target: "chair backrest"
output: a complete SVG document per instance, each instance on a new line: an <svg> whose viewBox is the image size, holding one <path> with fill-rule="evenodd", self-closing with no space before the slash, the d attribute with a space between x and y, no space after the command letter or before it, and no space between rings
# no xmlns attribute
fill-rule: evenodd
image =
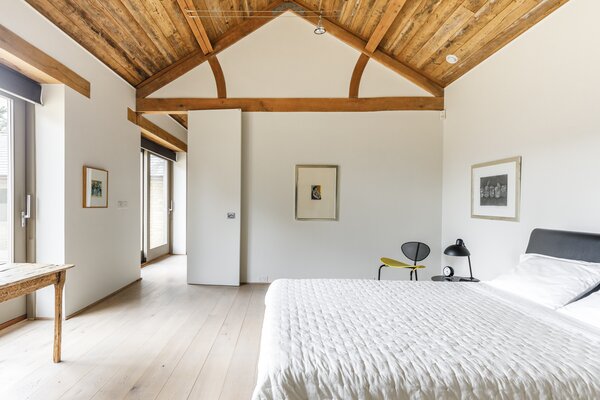
<svg viewBox="0 0 600 400"><path fill-rule="evenodd" d="M414 262L414 266L418 262L419 262L427 258L430 253L430 248L427 244L420 242L405 242L401 247L403 253L406 257Z"/></svg>

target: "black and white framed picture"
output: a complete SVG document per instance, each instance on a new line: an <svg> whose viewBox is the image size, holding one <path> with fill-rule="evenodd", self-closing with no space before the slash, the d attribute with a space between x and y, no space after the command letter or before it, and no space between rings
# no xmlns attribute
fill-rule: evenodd
<svg viewBox="0 0 600 400"><path fill-rule="evenodd" d="M91 167L85 166L83 168L83 208L108 208L108 171Z"/></svg>
<svg viewBox="0 0 600 400"><path fill-rule="evenodd" d="M518 221L520 216L521 156L490 162L473 165L471 174L472 178L471 215L474 218L479 218L512 221Z"/></svg>
<svg viewBox="0 0 600 400"><path fill-rule="evenodd" d="M334 165L296 165L296 187L295 216L297 220L337 220L338 195L337 190L338 167Z"/></svg>

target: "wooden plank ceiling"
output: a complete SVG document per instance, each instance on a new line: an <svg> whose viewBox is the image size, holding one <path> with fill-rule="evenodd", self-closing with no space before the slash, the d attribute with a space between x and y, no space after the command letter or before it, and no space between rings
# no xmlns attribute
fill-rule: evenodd
<svg viewBox="0 0 600 400"><path fill-rule="evenodd" d="M208 57L213 50L211 44L218 44L238 27L238 31L244 31L241 26L262 10L271 9L277 6L301 7L317 13L322 12L327 23L336 25L354 36L353 40L367 44L362 54L382 53L379 58L413 71L445 88L568 0L300 0L290 3L268 0L28 0L26 1L130 83L137 87L171 66L171 70L177 65L201 52L201 56ZM226 15L188 18L185 5L193 5L194 9L226 13ZM457 64L449 64L445 59L451 53L458 57Z"/></svg>

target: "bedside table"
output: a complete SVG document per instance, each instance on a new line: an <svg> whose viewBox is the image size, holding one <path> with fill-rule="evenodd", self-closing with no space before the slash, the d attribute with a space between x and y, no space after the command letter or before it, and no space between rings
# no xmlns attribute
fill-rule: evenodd
<svg viewBox="0 0 600 400"><path fill-rule="evenodd" d="M472 281L470 277L464 277L456 276L448 277L441 275L437 275L439 276L434 276L430 279L433 281L446 282L480 282L480 280L475 278L474 277Z"/></svg>

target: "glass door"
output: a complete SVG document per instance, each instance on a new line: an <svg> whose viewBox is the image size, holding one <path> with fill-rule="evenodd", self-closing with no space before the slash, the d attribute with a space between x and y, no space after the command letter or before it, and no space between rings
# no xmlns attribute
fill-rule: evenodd
<svg viewBox="0 0 600 400"><path fill-rule="evenodd" d="M143 170L144 185L142 189L143 196L142 205L144 212L143 221L145 223L142 229L143 233L143 243L146 247L145 256L147 262L170 252L170 224L171 205L170 175L171 163L165 159L147 151L144 151Z"/></svg>
<svg viewBox="0 0 600 400"><path fill-rule="evenodd" d="M28 201L26 196L27 164L26 148L28 129L27 124L30 107L23 101L0 92L0 264L15 262L27 262L27 226L31 212L27 207ZM2 323L25 314L33 318L35 314L33 294L6 301L0 304L0 323Z"/></svg>
<svg viewBox="0 0 600 400"><path fill-rule="evenodd" d="M25 174L26 168L25 140L26 132L26 105L24 101L5 95L0 95L0 262L26 262L26 228L27 218L31 213L26 207L31 204L26 195L26 178Z"/></svg>

